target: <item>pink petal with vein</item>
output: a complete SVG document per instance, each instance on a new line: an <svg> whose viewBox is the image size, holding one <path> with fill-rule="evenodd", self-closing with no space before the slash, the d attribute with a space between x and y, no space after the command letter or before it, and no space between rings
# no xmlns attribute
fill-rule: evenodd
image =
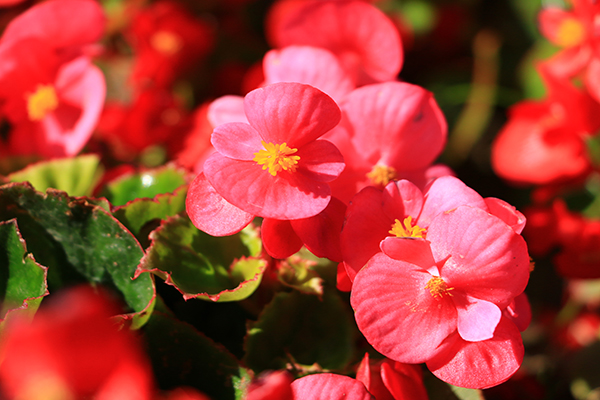
<svg viewBox="0 0 600 400"><path fill-rule="evenodd" d="M450 296L434 297L426 287L432 275L415 265L392 259L380 252L370 260L368 265L359 272L354 279L351 296L351 304L355 312L355 318L360 330L372 346L383 355L394 360L407 363L420 363L428 360L435 355L438 346L456 329L457 313Z"/></svg>
<svg viewBox="0 0 600 400"><path fill-rule="evenodd" d="M374 400L372 396L361 382L347 376L328 373L321 373L319 374L307 375L292 382L291 387L295 399L328 400Z"/></svg>
<svg viewBox="0 0 600 400"><path fill-rule="evenodd" d="M298 172L312 180L320 182L330 182L338 177L345 167L344 159L335 145L328 141L324 140L317 140L307 144L299 149L295 154L300 157L298 164Z"/></svg>
<svg viewBox="0 0 600 400"><path fill-rule="evenodd" d="M457 178L450 176L446 176L434 180L428 185L424 191L425 199L422 212L418 220L419 227L427 227L438 214L454 209L459 206L466 205L482 209L487 210L486 204L481 196L474 190L470 188Z"/></svg>
<svg viewBox="0 0 600 400"><path fill-rule="evenodd" d="M204 172L208 180L218 193L229 202L248 213L266 218L283 219L296 219L310 217L319 213L326 207L330 200L330 190L327 184L305 179L297 172L280 171L276 176L272 176L255 162L235 160L223 156L219 153L214 153L205 161Z"/></svg>
<svg viewBox="0 0 600 400"><path fill-rule="evenodd" d="M433 220L428 229L427 238L431 243L433 255L436 261L446 260L440 271L448 285L476 298L493 302L501 309L505 308L513 298L522 292L527 284L529 276L529 257L526 244L523 238L501 220L483 210L467 206L462 206L452 211L441 214Z"/></svg>
<svg viewBox="0 0 600 400"><path fill-rule="evenodd" d="M215 127L222 124L233 122L241 122L248 123L248 121L244 109L244 99L240 96L226 95L215 100L210 104L207 117L210 123Z"/></svg>
<svg viewBox="0 0 600 400"><path fill-rule="evenodd" d="M213 236L225 236L234 234L240 231L251 222L254 216L240 209L229 203L215 191L203 174L199 174L190 185L186 199L186 210L193 224L199 229Z"/></svg>
<svg viewBox="0 0 600 400"><path fill-rule="evenodd" d="M444 381L453 385L462 387L483 389L497 385L507 380L515 373L522 363L524 352L521 336L515 325L506 318L502 318L496 329L493 339L477 342L468 342L461 339L457 332L447 339L442 346L439 353L427 362L427 366L435 376Z"/></svg>
<svg viewBox="0 0 600 400"><path fill-rule="evenodd" d="M241 160L253 160L256 153L263 149L260 136L256 130L246 123L237 122L233 122L217 126L214 130L211 136L211 142L215 149L224 156L234 159Z"/></svg>
<svg viewBox="0 0 600 400"><path fill-rule="evenodd" d="M244 100L244 107L249 122L259 133L265 142L277 144L285 143L292 148L299 148L323 135L337 125L341 117L341 113L336 103L326 94L311 86L298 83L277 83L257 89L247 94Z"/></svg>
<svg viewBox="0 0 600 400"><path fill-rule="evenodd" d="M279 50L270 50L263 59L263 68L265 76L265 84L270 84L278 82L295 82L308 84L317 88L338 101L354 89L354 84L340 65L337 58L326 49L308 46L289 46Z"/></svg>

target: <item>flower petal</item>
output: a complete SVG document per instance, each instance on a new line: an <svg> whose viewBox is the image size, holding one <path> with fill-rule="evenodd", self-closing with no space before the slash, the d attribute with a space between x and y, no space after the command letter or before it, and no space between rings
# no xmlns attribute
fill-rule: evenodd
<svg viewBox="0 0 600 400"><path fill-rule="evenodd" d="M333 261L340 262L342 258L340 246L340 236L344 220L346 205L336 198L332 197L330 202L324 210L318 214L312 217L290 221L291 225L306 247L315 255L322 258L327 258Z"/></svg>
<svg viewBox="0 0 600 400"><path fill-rule="evenodd" d="M268 171L263 170L256 162L235 160L223 156L219 153L214 153L205 161L204 172L208 180L218 193L229 202L248 213L266 218L283 219L296 219L310 217L319 213L326 207L330 200L330 190L327 184L310 180L295 172L280 171L277 176L270 175Z"/></svg>
<svg viewBox="0 0 600 400"><path fill-rule="evenodd" d="M424 270L431 270L436 264L432 254L430 244L427 240L420 238L411 238L389 237L384 239L380 245L382 252L393 259L410 263L420 267Z"/></svg>
<svg viewBox="0 0 600 400"><path fill-rule="evenodd" d="M215 127L226 123L235 122L241 122L248 123L248 121L244 111L244 98L240 96L226 95L228 96L223 96L211 102L208 111L208 121Z"/></svg>
<svg viewBox="0 0 600 400"><path fill-rule="evenodd" d="M379 252L369 262L356 276L352 286L351 302L359 329L372 346L383 355L394 360L407 363L419 363L427 361L436 353L438 345L456 329L457 312L450 296L435 297L425 288L432 276L418 266L401 261L394 260Z"/></svg>
<svg viewBox="0 0 600 400"><path fill-rule="evenodd" d="M374 400L372 396L361 382L347 376L328 373L318 373L320 374L307 375L292 382L291 386L293 394L293 398L298 399L325 400Z"/></svg>
<svg viewBox="0 0 600 400"><path fill-rule="evenodd" d="M199 174L190 185L186 199L186 210L193 224L199 229L213 236L226 236L234 234L240 231L251 222L254 216L242 210L227 202L223 197L219 195L205 177L204 174Z"/></svg>
<svg viewBox="0 0 600 400"><path fill-rule="evenodd" d="M289 46L279 50L270 50L263 59L263 67L265 78L265 84L270 84L278 82L295 82L308 84L317 88L338 101L344 96L354 89L354 85L343 69L334 55L326 49L309 46Z"/></svg>
<svg viewBox="0 0 600 400"><path fill-rule="evenodd" d="M211 142L217 151L223 155L230 158L240 160L253 160L255 153L260 151L263 147L260 136L256 130L246 123L237 122L233 122L217 126L214 130L211 136Z"/></svg>
<svg viewBox="0 0 600 400"><path fill-rule="evenodd" d="M382 192L374 187L366 187L354 196L347 209L346 216L346 220L340 238L342 255L347 268L350 279L353 280L355 275L367 262L372 256L380 251L380 242L388 235L394 221L384 213L382 203Z"/></svg>
<svg viewBox="0 0 600 400"><path fill-rule="evenodd" d="M474 342L492 338L495 330L500 320L502 314L499 308L493 303L483 300L477 299L460 292L454 292L452 297L458 313L458 331L463 340Z"/></svg>
<svg viewBox="0 0 600 400"><path fill-rule="evenodd" d="M452 176L447 176L436 179L428 185L424 191L425 200L421 214L418 220L419 227L427 227L436 216L441 213L455 208L462 205L466 205L487 210L486 204L481 196L474 190L470 188L458 179Z"/></svg>
<svg viewBox="0 0 600 400"><path fill-rule="evenodd" d="M420 189L407 180L392 181L383 189L382 197L384 212L393 219L397 218L400 219L411 216L415 222L420 215L423 204L423 195Z"/></svg>
<svg viewBox="0 0 600 400"><path fill-rule="evenodd" d="M506 318L502 318L496 329L493 339L477 342L470 342L464 341L457 332L447 339L441 347L440 352L427 362L427 366L435 376L444 381L453 385L469 388L477 388L482 389L497 385L509 379L517 370L520 366L524 355L524 348L520 334L515 325Z"/></svg>
<svg viewBox="0 0 600 400"><path fill-rule="evenodd" d="M512 227L515 232L520 234L524 228L526 223L526 217L514 207L505 201L497 198L488 197L484 199L489 212L499 218Z"/></svg>
<svg viewBox="0 0 600 400"><path fill-rule="evenodd" d="M300 160L298 164L298 172L308 177L313 180L321 182L329 182L337 178L343 170L345 166L343 157L335 145L328 141L324 140L317 140L307 144L299 149L295 155L299 156Z"/></svg>
<svg viewBox="0 0 600 400"><path fill-rule="evenodd" d="M244 108L249 122L259 133L264 141L268 143L280 144L285 143L292 148L299 148L323 135L337 125L341 117L341 113L336 103L326 94L311 86L298 83L276 83L253 91L247 94L244 100Z"/></svg>
<svg viewBox="0 0 600 400"><path fill-rule="evenodd" d="M431 242L431 248L436 261L446 260L440 271L442 277L447 281L448 285L476 298L493 302L503 309L519 294L524 290L529 278L529 257L524 239L501 220L483 210L467 206L461 206L454 210L440 214L432 222L428 229L427 239Z"/></svg>
<svg viewBox="0 0 600 400"><path fill-rule="evenodd" d="M446 141L447 127L444 117L431 93L418 86L400 82L387 82L360 87L346 96L340 105L345 115L350 121L354 129L352 140L355 147L361 151L362 158L367 159L375 164L379 163L393 167L398 171L415 170L429 166L440 154Z"/></svg>
<svg viewBox="0 0 600 400"><path fill-rule="evenodd" d="M262 223L261 228L261 238L266 251L271 257L279 259L284 259L292 255L301 249L303 245L302 241L295 232L289 220L280 220L269 218L265 218Z"/></svg>

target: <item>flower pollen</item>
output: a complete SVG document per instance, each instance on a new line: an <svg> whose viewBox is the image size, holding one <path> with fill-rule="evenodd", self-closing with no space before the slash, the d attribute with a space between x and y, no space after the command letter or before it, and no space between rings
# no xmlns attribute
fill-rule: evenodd
<svg viewBox="0 0 600 400"><path fill-rule="evenodd" d="M286 143L279 144L267 143L261 141L264 149L254 154L254 161L263 166L262 169L264 170L268 169L268 171L272 176L276 176L279 171L284 170L289 172L293 172L296 170L298 161L301 160L299 156L291 155L297 152L297 149L288 147Z"/></svg>
<svg viewBox="0 0 600 400"><path fill-rule="evenodd" d="M402 222L396 218L389 233L394 235L397 237L408 237L421 238L425 239L426 233L426 229L422 228L417 225L412 226L412 217L408 216Z"/></svg>
<svg viewBox="0 0 600 400"><path fill-rule="evenodd" d="M442 278L437 276L433 276L428 282L425 287L425 289L428 289L433 297L437 299L441 299L445 295L453 296L448 292L455 288L448 288L446 282Z"/></svg>
<svg viewBox="0 0 600 400"><path fill-rule="evenodd" d="M560 25L557 32L556 37L556 42L559 46L567 48L576 46L580 44L583 40L585 36L585 30L581 22L574 18L566 18Z"/></svg>
<svg viewBox="0 0 600 400"><path fill-rule="evenodd" d="M150 37L150 43L153 48L157 51L167 56L171 56L177 53L182 49L183 45L181 38L175 34L171 32L163 30L159 30Z"/></svg>
<svg viewBox="0 0 600 400"><path fill-rule="evenodd" d="M366 175L369 179L372 185L377 186L385 186L391 181L395 179L397 175L395 168L389 166L379 165L375 165L372 170L368 173Z"/></svg>
<svg viewBox="0 0 600 400"><path fill-rule="evenodd" d="M58 106L58 97L54 88L52 85L39 85L34 93L27 96L27 111L29 119L33 121L40 121L50 112L54 111Z"/></svg>

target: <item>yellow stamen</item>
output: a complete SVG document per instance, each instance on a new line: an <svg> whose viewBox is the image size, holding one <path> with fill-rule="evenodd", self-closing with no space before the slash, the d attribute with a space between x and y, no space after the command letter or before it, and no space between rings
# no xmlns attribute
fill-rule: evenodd
<svg viewBox="0 0 600 400"><path fill-rule="evenodd" d="M559 25L555 40L557 44L562 47L571 47L579 45L584 40L585 36L585 31L584 27L580 21L575 18L567 18Z"/></svg>
<svg viewBox="0 0 600 400"><path fill-rule="evenodd" d="M36 90L34 93L27 96L27 111L30 120L35 121L41 120L50 112L55 110L58 106L58 98L55 90L52 85L38 85Z"/></svg>
<svg viewBox="0 0 600 400"><path fill-rule="evenodd" d="M375 165L371 171L366 175L374 186L385 186L397 176L396 171L393 167L381 165Z"/></svg>
<svg viewBox="0 0 600 400"><path fill-rule="evenodd" d="M433 276L428 282L425 287L425 289L428 289L433 297L437 299L441 298L445 295L453 296L448 292L455 289L453 288L448 288L446 283L441 277Z"/></svg>
<svg viewBox="0 0 600 400"><path fill-rule="evenodd" d="M297 152L297 149L288 147L286 143L279 144L267 143L261 141L264 149L254 154L254 161L263 166L262 169L264 170L268 169L268 171L272 176L276 176L279 171L284 170L290 172L294 172L297 168L297 164L301 157L290 155Z"/></svg>
<svg viewBox="0 0 600 400"><path fill-rule="evenodd" d="M159 52L169 56L177 53L182 49L183 45L181 38L175 34L169 31L159 30L153 34L150 38L150 43L153 48Z"/></svg>
<svg viewBox="0 0 600 400"><path fill-rule="evenodd" d="M388 232L398 237L410 237L421 238L425 239L426 233L426 229L422 228L417 225L412 226L412 216L407 216L402 223L397 219L395 219L395 223L392 225L392 229Z"/></svg>

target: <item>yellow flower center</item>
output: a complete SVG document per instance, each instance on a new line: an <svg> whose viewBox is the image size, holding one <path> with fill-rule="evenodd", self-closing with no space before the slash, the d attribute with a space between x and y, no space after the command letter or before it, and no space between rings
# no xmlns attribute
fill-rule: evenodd
<svg viewBox="0 0 600 400"><path fill-rule="evenodd" d="M279 171L284 170L291 172L295 172L300 157L291 154L297 153L297 149L288 147L286 143L279 144L267 143L261 141L264 149L254 154L254 161L263 166L262 169L264 170L268 169L268 171L272 176L276 176Z"/></svg>
<svg viewBox="0 0 600 400"><path fill-rule="evenodd" d="M448 288L446 283L441 277L433 276L428 282L425 287L425 289L428 289L433 297L439 299L446 295L452 296L452 294L448 292L455 288Z"/></svg>
<svg viewBox="0 0 600 400"><path fill-rule="evenodd" d="M583 24L575 18L566 18L560 25L555 39L557 44L562 47L572 47L580 44L584 40L585 34L585 30Z"/></svg>
<svg viewBox="0 0 600 400"><path fill-rule="evenodd" d="M73 400L76 398L65 382L59 376L52 373L45 374L43 373L38 373L28 379L26 384L19 389L15 399L22 400Z"/></svg>
<svg viewBox="0 0 600 400"><path fill-rule="evenodd" d="M382 185L380 186L385 186L391 181L396 178L397 174L396 175L396 170L392 167L381 165L375 165L371 171L366 175L369 179L372 185L377 186Z"/></svg>
<svg viewBox="0 0 600 400"><path fill-rule="evenodd" d="M39 85L34 93L27 96L27 111L30 120L35 121L41 120L50 112L55 110L58 106L58 98L55 90L52 85Z"/></svg>
<svg viewBox="0 0 600 400"><path fill-rule="evenodd" d="M410 237L421 238L425 239L426 233L426 229L422 228L417 225L412 226L412 217L408 216L402 222L396 218L389 233L394 235L397 237Z"/></svg>
<svg viewBox="0 0 600 400"><path fill-rule="evenodd" d="M150 37L150 43L153 48L159 52L169 56L177 53L182 49L183 45L181 38L175 34L169 31L159 30Z"/></svg>

